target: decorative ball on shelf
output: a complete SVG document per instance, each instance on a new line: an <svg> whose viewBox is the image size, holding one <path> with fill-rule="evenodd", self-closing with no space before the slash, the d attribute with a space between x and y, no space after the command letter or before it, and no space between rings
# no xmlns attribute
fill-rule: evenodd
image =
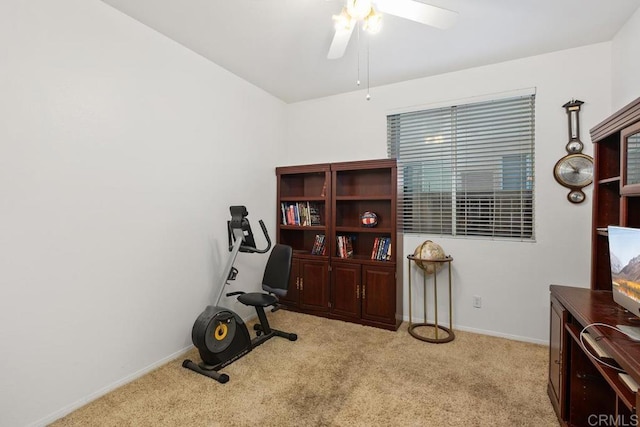
<svg viewBox="0 0 640 427"><path fill-rule="evenodd" d="M430 240L426 240L415 249L414 253L414 257L424 260L441 260L446 258L446 254L441 246L435 243ZM415 262L418 267L424 270L425 274L432 274L438 271L443 267L443 263L436 263L416 260Z"/></svg>
<svg viewBox="0 0 640 427"><path fill-rule="evenodd" d="M376 213L369 211L367 211L362 214L360 218L361 220L361 225L364 227L373 227L377 226L378 222L378 217Z"/></svg>

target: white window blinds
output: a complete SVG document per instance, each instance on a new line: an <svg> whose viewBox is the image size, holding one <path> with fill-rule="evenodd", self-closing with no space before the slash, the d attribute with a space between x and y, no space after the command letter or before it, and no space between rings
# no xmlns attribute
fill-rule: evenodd
<svg viewBox="0 0 640 427"><path fill-rule="evenodd" d="M405 232L448 235L497 237L529 240L534 238L534 140L535 94L505 99L391 115L387 117L389 157L397 159L399 184L403 192L399 196L399 222Z"/></svg>

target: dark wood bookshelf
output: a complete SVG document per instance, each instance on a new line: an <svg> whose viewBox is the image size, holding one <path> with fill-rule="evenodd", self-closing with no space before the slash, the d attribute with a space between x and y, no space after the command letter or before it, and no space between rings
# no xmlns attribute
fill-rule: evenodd
<svg viewBox="0 0 640 427"><path fill-rule="evenodd" d="M640 185L626 185L625 179L628 166L625 161L626 139L631 135L640 132L640 97L590 129L591 139L594 144L594 175L591 259L591 289L611 290L611 275L609 267L609 244L606 231L608 225L618 225L628 227L640 227ZM634 168L640 168L640 164L630 166Z"/></svg>
<svg viewBox="0 0 640 427"><path fill-rule="evenodd" d="M626 165L626 154L627 140L630 136L640 134L640 97L595 126L589 131L594 145L594 186L593 195L591 289L611 290L611 279L609 263L608 237L605 230L609 225L640 228L640 184L630 184L626 182L627 170L640 168L640 164Z"/></svg>
<svg viewBox="0 0 640 427"><path fill-rule="evenodd" d="M313 314L392 330L396 330L402 321L402 274L398 273L398 257L402 247L401 235L397 229L397 172L395 160L382 159L363 161L280 167L276 168L278 217L277 242L291 245L294 250L293 270L288 295L282 301L287 308ZM321 226L286 225L282 223L281 203L317 202L322 205L324 222ZM371 259L376 238L389 238L390 246L390 259ZM315 255L311 254L317 234L325 234L326 255ZM376 227L364 227L360 219L365 211L376 212L378 222ZM338 243L339 236L349 236L350 256L346 257L346 248L340 257Z"/></svg>

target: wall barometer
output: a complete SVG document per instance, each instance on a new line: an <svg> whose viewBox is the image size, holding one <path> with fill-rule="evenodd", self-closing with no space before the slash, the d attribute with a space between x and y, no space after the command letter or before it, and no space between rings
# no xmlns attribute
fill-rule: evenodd
<svg viewBox="0 0 640 427"><path fill-rule="evenodd" d="M585 193L581 190L592 183L594 171L592 157L582 153L584 146L580 139L579 132L579 115L580 107L584 102L577 100L572 100L563 105L567 112L568 118L569 141L565 147L567 155L558 160L554 168L554 176L557 182L570 190L567 196L568 200L573 203L582 203L586 198Z"/></svg>

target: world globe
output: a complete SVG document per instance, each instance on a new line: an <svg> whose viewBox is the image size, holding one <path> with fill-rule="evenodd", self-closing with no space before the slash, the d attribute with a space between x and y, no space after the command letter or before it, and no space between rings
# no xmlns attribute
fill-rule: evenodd
<svg viewBox="0 0 640 427"><path fill-rule="evenodd" d="M426 275L434 274L442 268L444 263L436 262L429 262L423 260L441 260L446 258L446 255L442 247L430 240L426 240L416 248L413 254L415 258L420 258L415 260L416 265L423 270Z"/></svg>

